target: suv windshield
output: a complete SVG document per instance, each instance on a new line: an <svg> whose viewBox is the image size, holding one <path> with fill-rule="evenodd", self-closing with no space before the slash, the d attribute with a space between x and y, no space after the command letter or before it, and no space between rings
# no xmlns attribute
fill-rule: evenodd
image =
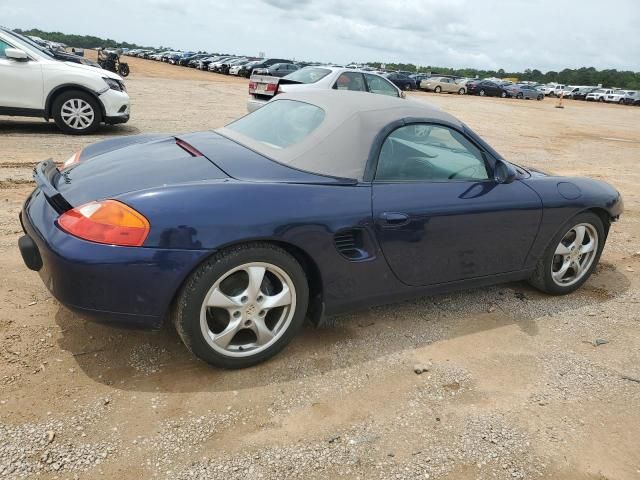
<svg viewBox="0 0 640 480"><path fill-rule="evenodd" d="M30 47L35 49L39 52L50 58L54 58L52 51L48 48L42 47L32 40L22 35L10 30L6 30L2 29L3 32L17 39L23 43L25 43Z"/></svg>
<svg viewBox="0 0 640 480"><path fill-rule="evenodd" d="M305 84L311 84L316 82L328 75L331 71L329 69L314 67L306 67L291 73L284 77L286 79Z"/></svg>
<svg viewBox="0 0 640 480"><path fill-rule="evenodd" d="M302 141L321 124L325 116L324 110L314 105L294 100L277 100L268 103L258 110L226 126L226 128L272 148L283 149Z"/></svg>

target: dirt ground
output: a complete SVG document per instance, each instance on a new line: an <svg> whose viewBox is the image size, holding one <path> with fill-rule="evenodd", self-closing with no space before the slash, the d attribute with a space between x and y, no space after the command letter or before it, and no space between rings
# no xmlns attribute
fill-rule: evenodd
<svg viewBox="0 0 640 480"><path fill-rule="evenodd" d="M564 110L554 108L556 100L533 101L412 93L410 98L431 102L461 118L506 157L514 162L561 174L586 175L610 181L624 195L626 211L612 229L598 271L582 289L567 297L547 297L520 283L425 298L345 316L320 329L310 327L281 354L265 364L242 371L218 371L189 356L170 326L157 331L123 329L88 321L59 306L36 275L23 265L16 243L21 231L17 215L32 186L30 172L35 162L50 157L62 162L81 146L110 136L152 132L181 132L214 128L245 113L247 81L139 59L128 59L133 73L126 81L132 100L132 120L126 125L104 127L93 137L67 137L42 120L0 117L0 254L4 262L0 278L0 478L72 478L377 479L476 479L481 478L640 479L640 131L640 108L566 101ZM415 364L428 370L414 374Z"/></svg>

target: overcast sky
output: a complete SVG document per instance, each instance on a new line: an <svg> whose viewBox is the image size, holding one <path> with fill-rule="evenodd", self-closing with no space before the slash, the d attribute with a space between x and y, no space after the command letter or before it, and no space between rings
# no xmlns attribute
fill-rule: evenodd
<svg viewBox="0 0 640 480"><path fill-rule="evenodd" d="M18 2L0 1L0 22L11 28L35 28L81 34L89 34L142 44L171 46L180 49L202 50L254 55L263 52L268 56L344 63L354 61L410 62L422 66L429 65L514 70L537 68L544 71L590 66L640 71L640 0L413 0L67 0L60 2L48 0L22 0Z"/></svg>

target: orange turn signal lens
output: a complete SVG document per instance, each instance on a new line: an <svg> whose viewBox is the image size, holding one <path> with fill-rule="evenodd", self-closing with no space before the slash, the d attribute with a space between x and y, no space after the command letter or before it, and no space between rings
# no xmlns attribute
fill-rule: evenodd
<svg viewBox="0 0 640 480"><path fill-rule="evenodd" d="M115 200L106 200L98 202L91 202L75 208L66 212L59 217L58 224L61 229L79 238L98 243L122 246L142 246L150 230L150 224L144 216L125 204Z"/></svg>

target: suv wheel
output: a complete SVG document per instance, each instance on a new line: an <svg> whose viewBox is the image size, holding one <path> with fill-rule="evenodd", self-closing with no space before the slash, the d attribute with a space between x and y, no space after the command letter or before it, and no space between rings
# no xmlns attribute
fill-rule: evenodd
<svg viewBox="0 0 640 480"><path fill-rule="evenodd" d="M56 124L64 133L78 135L91 133L97 129L101 121L101 112L97 100L92 96L82 91L76 90L72 90L63 93L56 98L53 103L52 110L53 117Z"/></svg>

